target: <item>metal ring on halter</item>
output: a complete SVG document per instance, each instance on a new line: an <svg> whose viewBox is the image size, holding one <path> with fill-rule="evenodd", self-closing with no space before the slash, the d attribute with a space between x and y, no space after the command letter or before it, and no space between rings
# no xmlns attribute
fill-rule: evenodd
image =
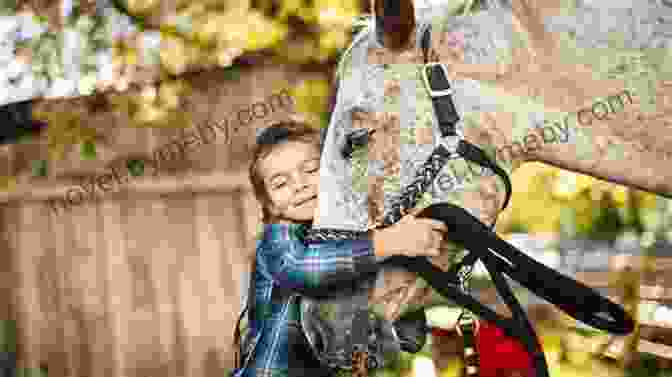
<svg viewBox="0 0 672 377"><path fill-rule="evenodd" d="M449 151L452 155L448 159L453 159L461 157L457 152L458 146L460 141L464 139L464 135L461 129L457 128L455 130L456 135L450 135L439 139L438 144L442 146Z"/></svg>
<svg viewBox="0 0 672 377"><path fill-rule="evenodd" d="M450 95L454 93L452 88L450 88L439 90L433 90L429 82L429 78L427 73L429 69L435 66L440 66L443 71L445 79L449 78L448 77L448 71L444 63L437 62L429 62L422 67L422 76L423 82L431 98Z"/></svg>
<svg viewBox="0 0 672 377"><path fill-rule="evenodd" d="M456 331L461 338L463 335L461 327L462 324L465 324L474 323L474 333L478 332L480 328L480 322L471 315L470 315L468 319L467 319L462 322L462 315L460 315L457 322L455 327Z"/></svg>

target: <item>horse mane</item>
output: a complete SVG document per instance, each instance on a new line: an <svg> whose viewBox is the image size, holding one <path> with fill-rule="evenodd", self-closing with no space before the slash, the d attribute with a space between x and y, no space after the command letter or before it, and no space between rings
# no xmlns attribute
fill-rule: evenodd
<svg viewBox="0 0 672 377"><path fill-rule="evenodd" d="M370 14L364 14L354 18L353 25L353 31L355 34L351 43L339 59L335 73L335 77L337 81L343 77L343 71L345 62L351 58L351 53L354 47L359 45L374 33L375 29L375 25L374 16Z"/></svg>
<svg viewBox="0 0 672 377"><path fill-rule="evenodd" d="M391 16L391 24L405 27L398 32L394 31L388 31L385 33L391 36L390 40L392 45L387 47L393 48L407 42L409 38L414 38L413 27L417 27L423 24L430 23L436 12L448 12L451 14L461 14L472 8L476 8L484 3L498 0L465 0L465 4L457 7L446 7L446 4L417 6L412 0L393 0L400 1L399 6L403 18ZM352 31L354 35L353 40L340 57L335 72L335 77L336 81L343 77L343 72L346 60L350 59L352 50L363 42L372 37L378 40L381 36L376 33L376 28L382 25L381 20L376 20L377 15L384 17L383 13L387 2L392 0L376 0L374 5L376 9L374 13L367 13L354 17L352 25ZM382 45L382 39L377 42Z"/></svg>

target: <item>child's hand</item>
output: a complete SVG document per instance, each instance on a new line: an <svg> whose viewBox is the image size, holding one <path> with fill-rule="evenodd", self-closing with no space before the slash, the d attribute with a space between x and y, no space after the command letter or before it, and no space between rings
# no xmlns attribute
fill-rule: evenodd
<svg viewBox="0 0 672 377"><path fill-rule="evenodd" d="M373 236L376 256L383 256L402 255L411 256L438 256L440 252L440 247L447 230L446 225L439 221L430 219L417 219L414 215L410 214L404 217L397 223L387 228L375 232Z"/></svg>

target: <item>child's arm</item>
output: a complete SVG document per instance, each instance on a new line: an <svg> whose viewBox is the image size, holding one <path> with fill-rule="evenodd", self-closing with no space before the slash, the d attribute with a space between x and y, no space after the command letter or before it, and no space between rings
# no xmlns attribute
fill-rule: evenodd
<svg viewBox="0 0 672 377"><path fill-rule="evenodd" d="M274 281L282 288L294 290L306 295L319 295L344 284L351 285L355 282L367 277L377 269L377 259L374 253L374 242L370 239L360 239L356 240L346 240L328 241L304 245L300 240L276 241L271 248L282 248L282 255L276 271L270 271Z"/></svg>
<svg viewBox="0 0 672 377"><path fill-rule="evenodd" d="M269 261L267 273L271 275L271 279L283 289L293 290L305 295L318 296L334 289L356 285L357 281L369 278L378 268L378 263L388 255L429 256L437 256L442 238L438 235L447 231L444 224L435 220L425 219L417 219L410 213L397 223L385 229L373 231L358 239L324 241L304 244L301 228L295 224L266 224L264 232L264 244L258 252L265 255L257 255Z"/></svg>

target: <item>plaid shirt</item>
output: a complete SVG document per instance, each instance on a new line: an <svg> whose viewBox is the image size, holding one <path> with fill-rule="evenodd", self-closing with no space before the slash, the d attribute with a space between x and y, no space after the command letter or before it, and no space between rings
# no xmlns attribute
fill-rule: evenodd
<svg viewBox="0 0 672 377"><path fill-rule="evenodd" d="M370 239L331 241L305 244L302 240L306 226L298 224L265 224L262 239L257 242L256 255L256 270L254 278L255 290L255 314L250 323L248 336L252 339L248 346L249 351L241 367L231 373L233 377L266 377L289 376L288 359L288 330L290 322L299 321L299 296L315 294L327 287L333 288L335 284L349 284L370 272L376 261L373 251L373 245ZM293 293L271 303L273 288L290 289Z"/></svg>

